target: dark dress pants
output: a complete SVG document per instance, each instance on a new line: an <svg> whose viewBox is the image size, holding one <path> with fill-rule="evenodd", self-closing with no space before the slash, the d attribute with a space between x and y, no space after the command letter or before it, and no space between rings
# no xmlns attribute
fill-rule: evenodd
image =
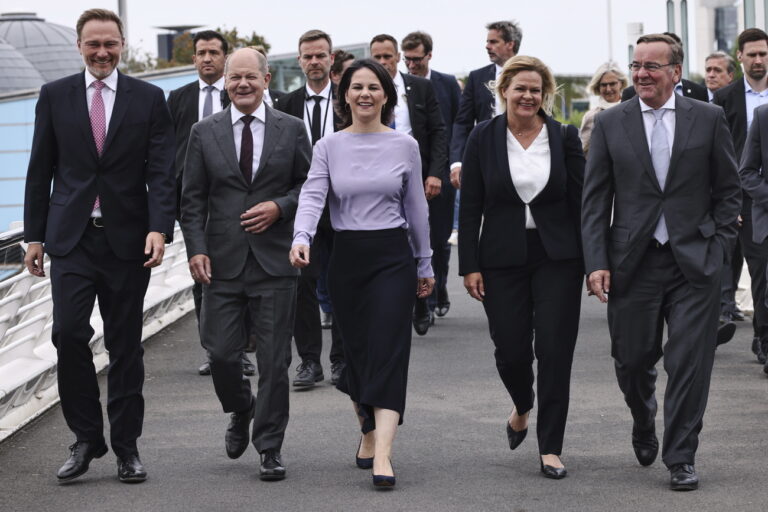
<svg viewBox="0 0 768 512"><path fill-rule="evenodd" d="M582 285L584 280L582 259L555 261L548 258L536 230L527 230L528 256L525 265L496 269L486 269L482 271L485 293L484 307L489 321L490 334L495 346L495 359L498 372L515 405L518 414L524 414L532 409L534 404L534 375L532 365L535 356L537 360L537 387L539 408L537 418L537 433L540 453L560 455L568 412L571 365L578 331Z"/></svg>
<svg viewBox="0 0 768 512"><path fill-rule="evenodd" d="M655 396L656 364L663 354L665 369L668 377L664 405L664 430L662 453L662 460L669 467L676 464L694 464L699 435L707 402L715 350L719 311L720 281L719 274L704 288L693 288L678 267L670 247L665 248L648 248L631 281L624 290L612 289L607 309L613 356L618 383L636 425L644 430L653 428L657 405ZM663 325L666 319L668 339L662 350Z"/></svg>
<svg viewBox="0 0 768 512"><path fill-rule="evenodd" d="M318 278L322 269L322 259L321 254L333 233L331 229L319 227L313 241L310 256L310 265L303 270L298 280L296 315L293 334L299 356L302 361L313 361L319 364L322 350L322 333L317 288ZM330 354L330 359L332 363L344 361L343 346L339 329L332 327L332 344Z"/></svg>
<svg viewBox="0 0 768 512"><path fill-rule="evenodd" d="M737 289L744 261L740 240L737 240L731 253L730 257L726 263L724 263L721 279L721 303L720 310L721 314L733 314L736 310L735 293Z"/></svg>
<svg viewBox="0 0 768 512"><path fill-rule="evenodd" d="M230 280L213 279L204 289L201 316L202 343L211 356L211 372L215 390L225 412L243 412L249 408L253 399L250 382L242 373L241 354L245 348L247 340L244 318L248 310L257 330L256 360L258 369L258 387L252 439L255 448L260 453L268 449L280 450L288 420L289 406L289 388L288 369L291 359L290 343L296 302L296 277L274 277L267 274L250 252L240 276Z"/></svg>
<svg viewBox="0 0 768 512"><path fill-rule="evenodd" d="M429 311L433 311L439 302L447 301L447 285L449 270L449 263L451 251L451 247L448 241L452 231L456 190L448 180L443 180L440 194L428 202L429 209L430 241L432 252L432 264L435 277L435 285L432 293L427 299Z"/></svg>
<svg viewBox="0 0 768 512"><path fill-rule="evenodd" d="M742 228L739 237L743 254L746 261L751 281L751 290L754 310L753 317L753 326L754 336L759 339L764 348L768 347L768 306L766 306L766 264L768 264L768 242L758 244L753 241L751 210L751 200L744 194L744 205L742 209Z"/></svg>
<svg viewBox="0 0 768 512"><path fill-rule="evenodd" d="M98 383L89 342L94 333L90 321L96 296L103 321L105 346L109 353L109 364L107 376L107 412L110 424L110 437L113 450L119 458L138 453L136 442L142 431L144 404L142 392L144 378L143 353L141 338L143 323L143 303L150 276L150 270L143 267L144 260L120 260L111 250L103 228L94 227L89 223L80 241L71 252L64 256L51 256L51 280L53 311L52 341L57 349L58 361L58 382L63 414L68 426L75 434L78 441L100 442L104 439L103 422Z"/></svg>

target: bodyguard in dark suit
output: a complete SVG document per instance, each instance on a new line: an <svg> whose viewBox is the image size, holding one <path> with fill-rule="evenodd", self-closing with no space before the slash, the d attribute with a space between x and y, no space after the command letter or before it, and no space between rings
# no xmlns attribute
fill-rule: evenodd
<svg viewBox="0 0 768 512"><path fill-rule="evenodd" d="M430 238L433 253L432 264L436 282L433 293L426 299L418 299L417 305L423 312L425 308L441 317L446 315L450 307L450 301L447 290L447 284L451 247L448 240L452 231L456 190L450 185L449 169L447 165L441 177L441 193L429 202ZM403 39L401 44L406 65L410 74L431 80L446 129L446 151L448 151L452 132L453 122L458 110L461 91L455 76L431 70L429 65L432 55L433 42L429 34L422 32L412 32Z"/></svg>
<svg viewBox="0 0 768 512"><path fill-rule="evenodd" d="M250 437L261 458L260 476L262 480L277 480L286 477L280 453L288 418L288 368L291 359L290 342L295 310L297 273L284 255L290 250L294 218L300 190L309 168L311 149L303 124L293 117L274 110L263 103L263 92L270 80L266 58L254 49L243 48L230 55L225 68L225 86L233 104L193 126L185 164L182 199L182 223L192 278L204 284L201 318L201 335L203 344L210 354L213 384L224 411L232 415L225 437L225 447L229 458L237 458L245 452ZM249 380L243 378L240 355L247 344L243 318L247 309L260 331L256 353L259 377L257 397L253 397ZM252 419L254 432L249 436Z"/></svg>
<svg viewBox="0 0 768 512"><path fill-rule="evenodd" d="M768 35L760 29L750 28L739 34L737 58L743 67L744 77L715 92L713 102L723 108L730 129L737 160L743 158L746 136L756 107L768 103ZM747 192L743 197L741 212L741 227L739 239L742 251L751 279L751 289L754 309L753 320L754 335L752 349L761 364L765 364L768 351L768 308L765 301L767 283L766 276L766 264L768 264L768 242L756 243L753 231L752 206L752 198ZM734 259L734 264L739 265L740 261Z"/></svg>
<svg viewBox="0 0 768 512"><path fill-rule="evenodd" d="M89 343L93 334L90 319L96 296L104 323L104 339L109 355L107 410L110 424L111 445L118 458L118 478L124 482L143 482L147 477L138 455L137 440L141 433L144 413L142 344L143 303L152 267L161 264L165 245L173 233L175 202L172 125L162 89L124 75L116 70L124 44L122 23L115 13L101 9L87 10L77 22L78 48L85 62L86 71L43 85L36 108L35 128L26 185L24 227L29 249L24 260L31 274L43 276L43 252L51 257L51 281L53 304L52 342L57 347L59 392L64 416L76 439L69 458L58 473L59 481L68 481L86 472L92 459L106 454L99 390Z"/></svg>
<svg viewBox="0 0 768 512"><path fill-rule="evenodd" d="M650 466L659 452L654 423L657 409L655 396L656 362L663 356L668 377L664 405L665 426L662 459L670 471L672 490L691 490L699 486L694 464L708 394L715 349L718 320L721 269L725 254L734 241L741 194L732 145L722 110L712 105L677 95L673 91L681 72L681 47L665 34L642 36L637 42L632 65L632 79L640 95L597 116L588 157L584 190L582 224L584 253L590 291L608 305L608 320L618 381L633 418L632 444L639 463ZM663 323L666 319L668 338L662 353Z"/></svg>
<svg viewBox="0 0 768 512"><path fill-rule="evenodd" d="M298 61L306 77L306 84L283 97L275 108L302 120L313 146L321 138L336 131L339 121L334 111L335 88L330 79L330 71L334 58L331 39L327 33L319 30L311 30L300 36ZM329 213L326 207L319 223L312 245L315 256L307 267L303 268L298 281L296 318L293 335L301 361L292 385L303 388L310 388L324 379L320 358L322 349L322 331L317 293L317 284L321 273L327 270L321 263L327 261L333 246L334 233L330 223ZM332 344L330 353L332 384L336 385L344 365L344 355L339 328L332 323Z"/></svg>
<svg viewBox="0 0 768 512"><path fill-rule="evenodd" d="M419 145L426 198L430 203L441 194L443 178L447 164L447 141L445 125L432 83L426 79L398 72L397 68L400 58L397 41L389 34L380 34L373 38L370 45L371 56L388 71L394 82L399 96L391 127L414 137ZM414 328L419 335L425 335L434 319L424 300L419 300L415 306L413 322Z"/></svg>
<svg viewBox="0 0 768 512"><path fill-rule="evenodd" d="M517 23L510 21L491 22L485 27L488 31L486 43L486 49L492 64L470 72L465 84L461 97L459 108L455 118L450 145L449 159L451 172L450 177L452 183L455 188L460 188L461 164L467 139L475 124L491 118L498 113L494 96L488 88L487 84L498 77L505 62L519 52L523 32Z"/></svg>

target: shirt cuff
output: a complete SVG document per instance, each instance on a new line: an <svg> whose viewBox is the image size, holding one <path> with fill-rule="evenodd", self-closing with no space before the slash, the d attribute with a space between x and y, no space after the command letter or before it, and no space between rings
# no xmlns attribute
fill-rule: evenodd
<svg viewBox="0 0 768 512"><path fill-rule="evenodd" d="M417 264L417 272L418 278L427 278L434 277L434 273L432 267L431 261L432 257L427 257L418 259Z"/></svg>
<svg viewBox="0 0 768 512"><path fill-rule="evenodd" d="M303 245L310 246L311 244L311 239L308 233L304 232L299 232L294 235L293 243L292 241L292 247L299 245Z"/></svg>
<svg viewBox="0 0 768 512"><path fill-rule="evenodd" d="M457 167L461 167L462 166L462 162L458 161L459 162L455 162L450 165L450 170L452 170Z"/></svg>

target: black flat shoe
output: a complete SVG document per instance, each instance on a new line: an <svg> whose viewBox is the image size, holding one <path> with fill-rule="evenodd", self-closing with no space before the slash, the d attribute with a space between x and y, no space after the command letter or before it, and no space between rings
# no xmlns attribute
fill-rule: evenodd
<svg viewBox="0 0 768 512"><path fill-rule="evenodd" d="M506 431L508 439L510 449L513 450L519 446L523 441L527 435L528 429L527 427L521 431L516 431L510 426L508 419L506 422Z"/></svg>
<svg viewBox="0 0 768 512"><path fill-rule="evenodd" d="M639 463L643 466L649 466L654 462L658 454L659 446L657 437L653 428L646 430L642 430L634 423L632 435L632 444L634 452Z"/></svg>
<svg viewBox="0 0 768 512"><path fill-rule="evenodd" d="M544 476L551 479L561 479L567 476L567 471L565 467L560 468L544 464L540 456L540 469Z"/></svg>
<svg viewBox="0 0 768 512"><path fill-rule="evenodd" d="M61 483L70 481L82 475L88 471L90 462L95 458L99 458L103 456L107 453L108 449L104 442L99 443L95 443L84 441L79 441L69 446L70 455L62 467L58 470L57 475L58 481Z"/></svg>
<svg viewBox="0 0 768 512"><path fill-rule="evenodd" d="M392 467L393 472L393 476L380 475L372 474L372 482L375 487L381 489L391 489L395 486L396 482L396 478L394 475L394 468L390 459L390 464ZM373 459L371 459L371 465L373 465Z"/></svg>
<svg viewBox="0 0 768 512"><path fill-rule="evenodd" d="M695 490L698 488L699 480L693 465L687 464L678 464L672 466L670 469L670 486L671 490L680 491L686 491Z"/></svg>
<svg viewBox="0 0 768 512"><path fill-rule="evenodd" d="M144 482L147 478L147 473L140 460L137 454L132 454L116 460L118 468L117 472L119 481L125 483L139 483Z"/></svg>
<svg viewBox="0 0 768 512"><path fill-rule="evenodd" d="M358 448L356 452L356 464L358 468L362 469L369 470L373 468L373 463L374 457L367 458L363 458L358 456L360 449L362 445L363 438L361 436L360 441Z"/></svg>

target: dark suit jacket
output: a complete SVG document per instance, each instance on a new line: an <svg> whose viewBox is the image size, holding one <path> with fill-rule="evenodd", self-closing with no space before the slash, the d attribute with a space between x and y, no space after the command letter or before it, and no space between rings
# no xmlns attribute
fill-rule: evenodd
<svg viewBox="0 0 768 512"><path fill-rule="evenodd" d="M445 174L445 169L448 163L446 131L441 112L436 97L433 85L426 79L407 74L401 73L406 88L405 92L412 131L412 135L418 142L422 164L422 176L424 180L429 176L443 178Z"/></svg>
<svg viewBox="0 0 768 512"><path fill-rule="evenodd" d="M763 105L755 109L753 120L749 130L743 153L739 172L743 189L751 200L752 241L757 244L763 244L768 236L768 177L763 170L768 168L768 151L762 150L762 143L768 143L768 105Z"/></svg>
<svg viewBox="0 0 768 512"><path fill-rule="evenodd" d="M458 112L455 119L450 146L450 163L461 162L468 137L476 123L491 119L495 114L495 98L487 86L489 81L495 80L496 70L495 64L491 63L490 65L471 71L466 81L465 86L462 93Z"/></svg>
<svg viewBox="0 0 768 512"><path fill-rule="evenodd" d="M275 109L286 113L303 120L306 109L306 85L303 86L289 93L284 94L275 104ZM340 120L336 114L334 107L336 96L336 86L332 83L331 88L332 101L329 106L331 110L332 116L328 118L331 126L326 126L326 134L335 132L340 124Z"/></svg>
<svg viewBox="0 0 768 512"><path fill-rule="evenodd" d="M468 140L462 167L462 183L459 222L459 271L461 275L492 268L501 268L525 264L527 256L525 217L525 203L520 199L511 177L507 149L507 116L502 115L481 123L472 131ZM547 116L545 127L548 134L551 159L550 175L547 185L530 203L530 208L547 255L555 261L582 257L579 232L582 187L585 163L577 128L567 125L567 138L563 140L560 123Z"/></svg>
<svg viewBox="0 0 768 512"><path fill-rule="evenodd" d="M431 70L430 80L433 86L435 93L446 129L446 150L450 153L450 144L452 136L454 120L458 112L461 95L461 90L457 81L453 75L446 74ZM448 179L447 164L444 179Z"/></svg>
<svg viewBox="0 0 768 512"><path fill-rule="evenodd" d="M639 100L635 98L598 114L592 136L585 178L582 223L585 260L587 273L602 269L611 271L611 293L625 293L651 241L660 215L664 213L672 252L681 271L693 287L706 287L719 279L726 250L731 247L737 233L736 222L741 202L741 190L731 141L722 109L708 103L677 96L675 112L676 124L668 174L663 193L656 177L646 137Z"/></svg>
<svg viewBox="0 0 768 512"><path fill-rule="evenodd" d="M715 91L712 103L722 107L729 127L737 160L741 159L745 143L747 132L747 117L744 79L739 79L726 86L716 91Z"/></svg>
<svg viewBox="0 0 768 512"><path fill-rule="evenodd" d="M175 196L173 126L162 89L119 72L116 95L102 155L98 155L91 128L86 96L84 72L47 83L42 87L36 108L35 128L26 182L24 219L25 241L44 241L47 252L56 256L65 256L77 245L86 228L96 197L100 197L105 233L111 248L118 258L128 260L145 259L144 250L146 235L153 230L172 237L175 214Z"/></svg>
<svg viewBox="0 0 768 512"><path fill-rule="evenodd" d="M293 233L293 224L300 190L306 178L311 158L311 147L302 121L266 106L264 142L258 170L250 186L244 179L239 167L231 120L230 107L195 124L191 132L185 166L181 210L181 224L189 256L204 254L210 256L213 279L233 279L242 273L249 251L269 275L277 277L298 275L298 271L291 266L287 256L290 250ZM246 233L240 224L240 215L249 208L264 201L273 201L280 207L281 217L264 232L259 234Z"/></svg>
<svg viewBox="0 0 768 512"><path fill-rule="evenodd" d="M709 96L705 87L694 82L692 82L686 79L682 79L683 93L684 96L706 102L709 102ZM636 94L634 86L629 85L622 93L621 101L623 102L628 100L635 96Z"/></svg>

